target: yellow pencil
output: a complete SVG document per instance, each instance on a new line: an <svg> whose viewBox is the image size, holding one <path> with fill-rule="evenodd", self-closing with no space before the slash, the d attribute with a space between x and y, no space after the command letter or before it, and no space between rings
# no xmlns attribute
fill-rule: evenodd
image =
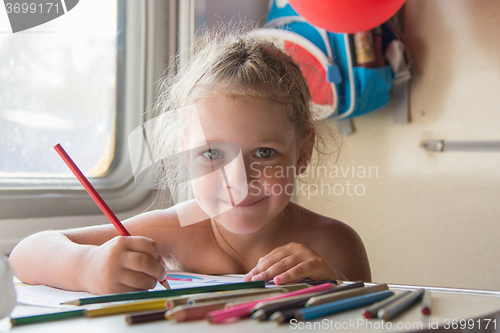
<svg viewBox="0 0 500 333"><path fill-rule="evenodd" d="M103 308L85 310L83 314L87 317L96 317L101 316L121 314L135 312L143 311L154 310L166 309L166 298L161 298L159 299L149 300L133 302L124 304L104 306Z"/></svg>

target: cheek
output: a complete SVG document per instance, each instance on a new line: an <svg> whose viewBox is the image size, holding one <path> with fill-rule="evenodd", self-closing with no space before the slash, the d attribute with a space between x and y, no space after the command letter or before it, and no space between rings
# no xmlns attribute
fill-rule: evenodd
<svg viewBox="0 0 500 333"><path fill-rule="evenodd" d="M227 190L222 173L219 169L217 171L206 174L191 181L193 191L196 197L200 204L212 204L218 199L225 200L227 195Z"/></svg>
<svg viewBox="0 0 500 333"><path fill-rule="evenodd" d="M209 196L214 194L220 186L222 184L220 184L211 177L207 177L203 176L205 177L200 177L191 181L192 187L193 187L193 191L198 195L204 197Z"/></svg>
<svg viewBox="0 0 500 333"><path fill-rule="evenodd" d="M256 182L252 183L252 185L256 185L266 192L268 195L277 196L283 196L290 197L293 193L294 186L295 180L295 173L294 168L290 167L282 166L277 166L273 167L268 167L261 170L260 176Z"/></svg>

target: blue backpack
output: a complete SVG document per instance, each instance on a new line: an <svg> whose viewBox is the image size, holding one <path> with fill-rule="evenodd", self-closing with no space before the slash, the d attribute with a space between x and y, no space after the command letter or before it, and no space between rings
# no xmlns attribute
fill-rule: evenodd
<svg viewBox="0 0 500 333"><path fill-rule="evenodd" d="M319 119L334 117L339 120L360 116L378 109L386 105L390 100L389 92L392 87L395 76L390 64L375 68L367 68L354 65L355 57L352 41L348 34L328 32L311 24L297 14L289 4L277 6L277 2L281 1L271 0L270 9L265 27L279 34L275 29L285 30L289 36L315 54L321 53L322 55L316 58L326 58L322 62L326 61L325 78L331 84L335 100L331 108L331 112L321 112ZM392 29L384 24L382 28L382 50L384 51L392 40L397 39ZM406 67L404 78L398 77L399 82L409 80L409 72Z"/></svg>

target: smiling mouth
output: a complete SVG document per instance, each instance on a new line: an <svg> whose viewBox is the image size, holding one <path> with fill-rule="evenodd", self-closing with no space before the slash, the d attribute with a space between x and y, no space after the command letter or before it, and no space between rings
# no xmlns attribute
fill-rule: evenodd
<svg viewBox="0 0 500 333"><path fill-rule="evenodd" d="M264 196L263 198L255 200L249 200L241 202L240 203L236 205L236 207L243 206L243 207L250 206L254 205L262 201L262 200L266 198Z"/></svg>
<svg viewBox="0 0 500 333"><path fill-rule="evenodd" d="M232 206L233 208L240 207L247 207L252 206L257 204L266 198L267 197L265 197L255 200L246 200L239 203L234 206L232 204L232 203L222 199L216 199L228 205Z"/></svg>

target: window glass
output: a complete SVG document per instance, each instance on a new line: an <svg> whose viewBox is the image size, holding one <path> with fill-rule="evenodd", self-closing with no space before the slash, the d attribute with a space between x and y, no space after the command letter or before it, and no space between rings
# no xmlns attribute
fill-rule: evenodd
<svg viewBox="0 0 500 333"><path fill-rule="evenodd" d="M71 172L58 156L52 147L59 142L87 176L103 176L114 158L116 130L117 108L117 1L82 0L70 11L52 21L22 32L11 33L8 17L4 9L0 10L0 178L17 177L59 177L72 176Z"/></svg>

